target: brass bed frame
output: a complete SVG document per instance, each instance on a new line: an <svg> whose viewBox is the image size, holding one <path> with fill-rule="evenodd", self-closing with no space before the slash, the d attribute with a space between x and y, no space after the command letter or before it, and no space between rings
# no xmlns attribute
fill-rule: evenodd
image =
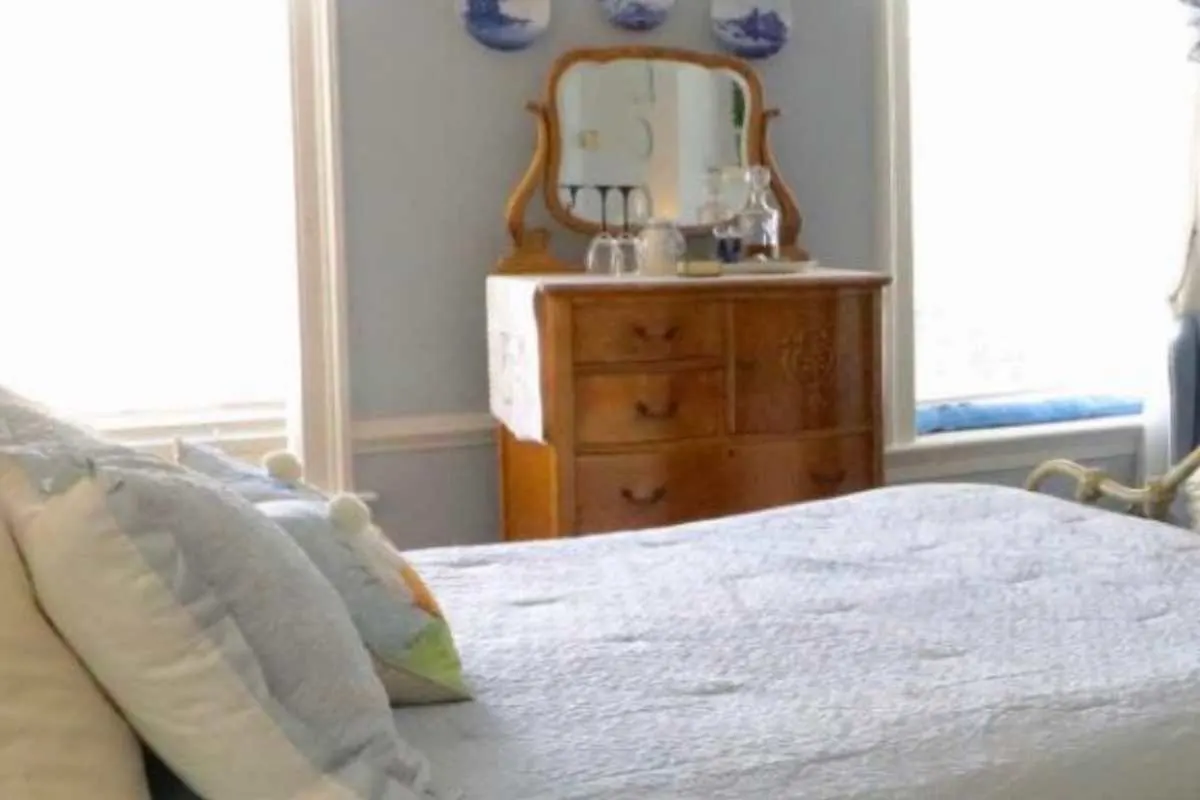
<svg viewBox="0 0 1200 800"><path fill-rule="evenodd" d="M1181 487L1186 490L1190 479L1200 468L1200 448L1168 471L1165 475L1152 477L1144 486L1135 488L1123 485L1103 471L1063 459L1052 460L1039 465L1028 477L1025 486L1029 491L1039 491L1047 479L1056 476L1066 477L1076 481L1074 499L1089 506L1106 499L1115 501L1123 506L1127 512L1152 519L1165 521Z"/></svg>

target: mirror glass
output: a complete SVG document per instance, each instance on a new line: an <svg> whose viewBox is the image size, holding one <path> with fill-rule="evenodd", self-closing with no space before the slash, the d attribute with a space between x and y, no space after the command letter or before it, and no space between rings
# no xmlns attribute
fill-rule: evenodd
<svg viewBox="0 0 1200 800"><path fill-rule="evenodd" d="M751 94L744 78L734 71L675 61L631 58L608 62L577 62L564 73L557 87L560 157L554 181L561 206L578 219L614 230L636 227L652 216L669 218L685 228L711 223L704 209L716 192L722 206L736 211L744 203L746 192L744 173L749 161L748 131Z"/></svg>

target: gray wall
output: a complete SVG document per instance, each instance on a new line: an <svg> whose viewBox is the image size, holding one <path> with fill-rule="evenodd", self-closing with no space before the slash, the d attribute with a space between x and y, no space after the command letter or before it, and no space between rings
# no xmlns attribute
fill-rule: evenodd
<svg viewBox="0 0 1200 800"><path fill-rule="evenodd" d="M647 42L711 50L706 1L682 0L667 26L657 33L638 35L614 31L603 20L595 0L556 0L551 33L531 50L514 54L496 54L476 44L459 27L454 0L340 0L341 90L354 411L356 419L391 419L486 411L483 278L507 248L501 216L507 194L528 163L534 132L523 103L542 96L544 77L554 57L572 47ZM770 103L786 111L772 136L782 167L798 194L807 222L806 241L817 257L829 264L874 268L877 0L821 0L796 4L796 38L782 54L760 65ZM376 515L405 547L495 541L497 512L495 455L491 447L478 444L426 451L359 456L355 467L358 487L380 494ZM1023 471L963 476L963 480L1020 484ZM1120 477L1133 479L1133 457L1103 464Z"/></svg>
<svg viewBox="0 0 1200 800"><path fill-rule="evenodd" d="M968 473L936 480L940 483L954 482L983 483L1022 488L1033 467L993 472ZM1086 466L1103 470L1113 478L1128 485L1136 484L1138 469L1137 456L1132 454L1127 456L1116 456L1104 459L1086 459L1079 462ZM1056 477L1049 480L1042 490L1049 494L1068 498L1072 496L1077 485L1069 479Z"/></svg>
<svg viewBox="0 0 1200 800"><path fill-rule="evenodd" d="M594 0L555 0L551 33L529 50L508 55L485 50L460 29L453 0L340 0L341 91L354 408L358 418L482 411L486 409L483 278L507 248L501 215L506 196L527 165L534 141L532 121L523 104L542 96L544 78L553 59L567 49L589 45L643 43L711 49L706 2L684 0L661 31L638 35L610 29ZM774 135L783 169L795 186L809 225L807 241L818 258L835 265L873 267L874 168L873 159L876 0L823 0L797 4L796 39L781 55L761 65L769 102L786 112Z"/></svg>
<svg viewBox="0 0 1200 800"><path fill-rule="evenodd" d="M555 0L551 32L530 50L513 54L494 53L476 44L460 27L453 0L341 0L339 46L351 332L352 405L357 420L487 411L483 279L507 247L501 213L506 196L527 165L534 141L532 121L523 104L542 95L544 78L553 59L568 48L642 42L711 50L707 1L682 0L665 28L649 34L628 34L608 27L595 0ZM876 0L824 0L796 5L796 38L782 54L760 65L769 103L785 110L772 136L783 168L795 188L807 221L806 244L826 264L873 268ZM358 486L380 493L380 516L407 544L487 540L495 535L495 470L491 451L477 447L451 451L362 456L356 466Z"/></svg>

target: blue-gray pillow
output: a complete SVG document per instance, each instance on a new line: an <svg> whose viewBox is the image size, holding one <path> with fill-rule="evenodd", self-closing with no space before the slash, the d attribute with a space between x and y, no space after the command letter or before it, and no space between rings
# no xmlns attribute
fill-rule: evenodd
<svg viewBox="0 0 1200 800"><path fill-rule="evenodd" d="M470 699L471 694L464 680L461 660L449 625L430 588L372 522L369 509L357 497L344 495L331 499L303 483L300 462L285 452L272 455L263 470L204 445L179 440L176 444L176 462L219 481L248 500L291 535L343 599L393 704L400 705L437 703Z"/></svg>
<svg viewBox="0 0 1200 800"><path fill-rule="evenodd" d="M313 500L324 500L323 494L299 481L299 474L288 474L288 469L280 469L274 474L265 467L260 467L230 456L218 447L205 443L191 441L177 440L174 447L175 462L186 469L211 477L253 503L301 498ZM285 466L293 462L284 453Z"/></svg>

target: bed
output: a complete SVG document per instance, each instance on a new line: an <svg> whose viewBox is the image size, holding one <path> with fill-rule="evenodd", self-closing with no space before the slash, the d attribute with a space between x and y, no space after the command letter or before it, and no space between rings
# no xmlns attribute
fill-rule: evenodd
<svg viewBox="0 0 1200 800"><path fill-rule="evenodd" d="M441 782L474 800L582 800L596 798L852 798L866 800L1137 798L1141 800L1192 800L1200 795L1200 538L1179 529L1013 489L960 485L887 488L842 499L679 528L555 542L416 552L411 558L436 590L454 624L477 701L397 711L400 732L427 753Z"/></svg>

